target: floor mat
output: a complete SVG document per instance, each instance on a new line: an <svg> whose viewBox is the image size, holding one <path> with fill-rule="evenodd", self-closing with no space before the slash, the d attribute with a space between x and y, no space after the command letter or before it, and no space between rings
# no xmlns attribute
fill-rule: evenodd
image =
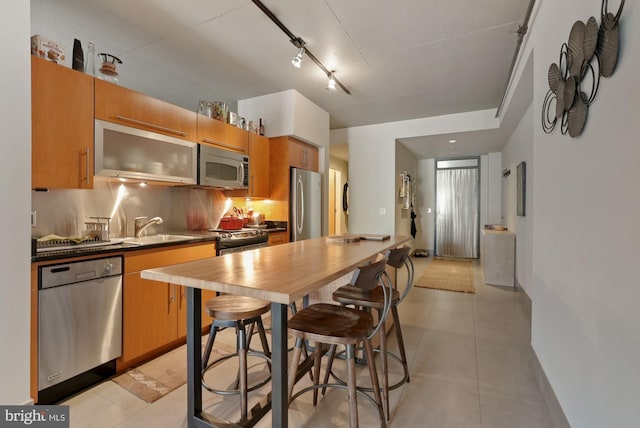
<svg viewBox="0 0 640 428"><path fill-rule="evenodd" d="M423 274L413 285L419 287L469 293L475 293L475 287L473 283L473 273L472 260L468 259L435 258L428 263Z"/></svg>

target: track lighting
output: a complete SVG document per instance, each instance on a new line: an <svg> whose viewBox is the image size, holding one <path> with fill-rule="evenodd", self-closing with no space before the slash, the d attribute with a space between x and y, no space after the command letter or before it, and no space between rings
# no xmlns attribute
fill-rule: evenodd
<svg viewBox="0 0 640 428"><path fill-rule="evenodd" d="M342 84L339 80L334 77L334 72L327 69L315 56L314 54L305 47L305 43L303 39L293 34L260 0L251 0L276 26L278 26L288 37L290 42L299 49L299 50L296 56L292 58L291 62L294 67L300 68L302 60L302 56L305 54L312 61L325 73L329 79L327 88L333 90L339 87L347 94L351 94L347 87Z"/></svg>
<svg viewBox="0 0 640 428"><path fill-rule="evenodd" d="M334 75L334 73L336 72L332 71L327 74L328 78L327 89L332 90L336 90L336 81Z"/></svg>
<svg viewBox="0 0 640 428"><path fill-rule="evenodd" d="M304 42L301 42L301 45L298 52L296 56L292 58L292 65L296 68L301 68L302 58L305 50L304 46Z"/></svg>

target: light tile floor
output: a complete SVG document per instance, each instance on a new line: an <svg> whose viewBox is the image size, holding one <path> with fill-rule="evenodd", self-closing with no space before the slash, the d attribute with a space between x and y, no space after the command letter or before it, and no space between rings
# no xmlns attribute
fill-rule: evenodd
<svg viewBox="0 0 640 428"><path fill-rule="evenodd" d="M400 307L400 315L410 367L411 382L390 393L392 419L387 425L391 427L540 428L553 427L530 366L530 322L514 290L484 285L478 262L474 262L474 278L477 294L464 294L415 287ZM108 380L68 400L72 427L136 428L145 427L186 427L186 387L179 388L151 404L146 403ZM348 406L344 390L332 389L314 408L311 403L311 393L303 395L291 404L289 413L290 427L348 427ZM233 396L221 397L204 391L203 398L205 410L220 417L233 420L237 415L238 398ZM380 426L377 414L365 400L359 400L360 425L364 427ZM236 369L218 370L213 379L221 385L230 382ZM417 279L431 258L414 258ZM250 406L262 398L269 388L269 384L250 395ZM401 376L401 369L397 363L391 362L391 382ZM365 384L368 373L365 368L359 368L358 382ZM271 427L268 416L256 426ZM389 334L390 350L395 349L395 336ZM256 373L263 369L257 359L253 364ZM234 338L221 336L229 344L233 344ZM183 348L172 352L184 352Z"/></svg>

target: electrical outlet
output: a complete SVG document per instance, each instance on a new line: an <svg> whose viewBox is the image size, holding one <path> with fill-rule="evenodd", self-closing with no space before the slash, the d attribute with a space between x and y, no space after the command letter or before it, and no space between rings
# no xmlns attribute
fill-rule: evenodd
<svg viewBox="0 0 640 428"><path fill-rule="evenodd" d="M379 215L385 215L386 211L385 208L379 208Z"/></svg>
<svg viewBox="0 0 640 428"><path fill-rule="evenodd" d="M429 215L432 211L432 209L431 208L427 208L427 212Z"/></svg>
<svg viewBox="0 0 640 428"><path fill-rule="evenodd" d="M31 212L31 227L36 227L37 225L37 212L38 211L34 210L32 211Z"/></svg>

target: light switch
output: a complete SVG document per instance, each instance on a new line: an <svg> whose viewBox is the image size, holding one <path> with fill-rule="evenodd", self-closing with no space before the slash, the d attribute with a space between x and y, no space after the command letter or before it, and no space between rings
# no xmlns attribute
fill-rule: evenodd
<svg viewBox="0 0 640 428"><path fill-rule="evenodd" d="M432 209L431 208L427 208L427 212L429 215L432 211Z"/></svg>

